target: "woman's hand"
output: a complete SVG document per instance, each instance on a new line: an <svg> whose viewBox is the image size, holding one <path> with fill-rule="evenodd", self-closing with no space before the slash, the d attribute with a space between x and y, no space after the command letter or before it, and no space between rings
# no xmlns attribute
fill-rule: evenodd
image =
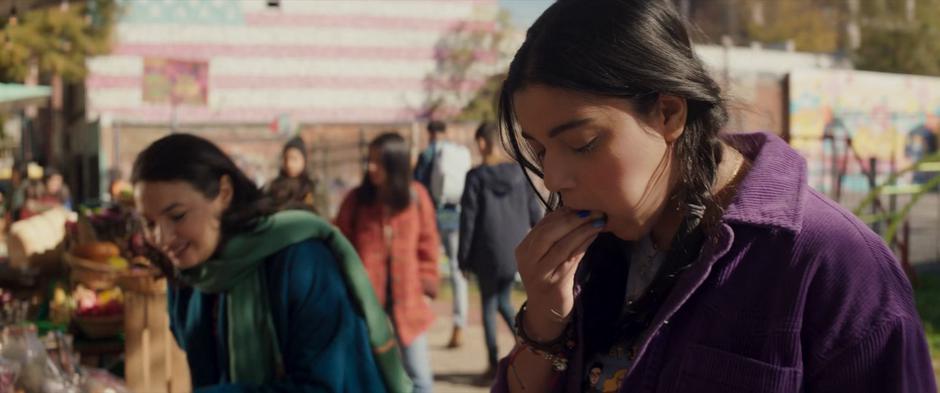
<svg viewBox="0 0 940 393"><path fill-rule="evenodd" d="M534 339L541 341L549 341L559 336L567 325L574 303L574 276L587 249L606 225L606 219L602 214L561 208L546 215L529 233L518 246L515 253L519 271L526 289L528 300L524 323L526 332Z"/></svg>

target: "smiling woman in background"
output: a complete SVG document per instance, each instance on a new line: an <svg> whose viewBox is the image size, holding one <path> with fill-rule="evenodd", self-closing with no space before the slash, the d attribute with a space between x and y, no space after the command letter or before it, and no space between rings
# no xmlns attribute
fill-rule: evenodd
<svg viewBox="0 0 940 393"><path fill-rule="evenodd" d="M146 240L171 261L176 283L170 285L168 297L171 329L177 341L187 354L194 388L203 391L236 392L255 391L410 391L387 320L377 303L354 249L336 229L310 212L292 211L271 214L261 192L218 147L196 135L174 134L158 140L141 152L134 164L132 178L136 206L144 221Z"/></svg>

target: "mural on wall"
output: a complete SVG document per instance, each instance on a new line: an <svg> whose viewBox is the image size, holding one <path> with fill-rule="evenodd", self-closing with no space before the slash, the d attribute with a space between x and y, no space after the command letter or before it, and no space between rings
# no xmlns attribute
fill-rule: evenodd
<svg viewBox="0 0 940 393"><path fill-rule="evenodd" d="M204 61L189 61L152 57L144 58L144 68L142 92L144 102L158 104L180 104L202 106L207 105L208 89L208 63Z"/></svg>
<svg viewBox="0 0 940 393"><path fill-rule="evenodd" d="M844 192L865 192L869 190L869 180L865 172L873 162L879 183L892 171L904 169L920 158L937 150L937 140L940 133L940 78L868 72L836 70L800 70L789 74L789 135L791 145L808 159L809 184L820 191L830 194ZM902 177L901 183L924 182L923 173Z"/></svg>

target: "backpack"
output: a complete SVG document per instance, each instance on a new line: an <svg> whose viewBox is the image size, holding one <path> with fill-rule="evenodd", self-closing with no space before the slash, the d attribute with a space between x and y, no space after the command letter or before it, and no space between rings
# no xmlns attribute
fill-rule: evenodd
<svg viewBox="0 0 940 393"><path fill-rule="evenodd" d="M439 142L436 147L431 160L428 190L432 198L439 207L450 204L459 205L463 192L466 174L470 170L472 165L470 151L465 147L451 142Z"/></svg>

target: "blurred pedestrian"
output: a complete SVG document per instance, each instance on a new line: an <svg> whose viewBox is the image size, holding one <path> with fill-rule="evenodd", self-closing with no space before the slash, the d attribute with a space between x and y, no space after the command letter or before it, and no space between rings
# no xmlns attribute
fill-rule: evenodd
<svg viewBox="0 0 940 393"><path fill-rule="evenodd" d="M45 189L45 183L43 180L43 171L41 167L34 163L30 163L22 168L23 180L15 193L17 201L13 203L19 203L19 208L16 213L16 220L26 219L44 211L44 205L42 200L46 194Z"/></svg>
<svg viewBox="0 0 940 393"><path fill-rule="evenodd" d="M482 156L482 164L468 172L461 205L459 256L460 270L474 272L479 282L488 366L483 378L491 379L495 372L498 357L496 319L497 310L511 331L515 313L510 297L517 270L514 253L515 248L529 230L541 219L542 209L528 181L519 165L507 157L499 143L499 132L496 124L484 123L479 126L475 134L475 140Z"/></svg>
<svg viewBox="0 0 940 393"><path fill-rule="evenodd" d="M390 131L379 136L369 144L367 169L361 184L346 195L335 222L357 249L380 302L391 317L399 340L403 348L405 366L415 384L415 392L432 392L433 376L429 359L427 335L434 318L429 301L436 296L438 289L439 236L436 228L433 205L425 188L411 180L409 149L403 137Z"/></svg>
<svg viewBox="0 0 940 393"><path fill-rule="evenodd" d="M47 168L44 172L44 190L42 195L39 200L44 210L53 207L60 206L72 211L72 201L69 187L65 184L63 175L56 168Z"/></svg>
<svg viewBox="0 0 940 393"><path fill-rule="evenodd" d="M264 191L271 200L277 210L298 209L307 210L317 213L316 200L316 182L309 176L306 145L300 136L296 136L288 141L284 146L282 152L282 160L278 176L265 187Z"/></svg>
<svg viewBox="0 0 940 393"><path fill-rule="evenodd" d="M7 210L10 216L10 220L14 221L19 219L21 209L25 204L27 194L27 190L29 182L26 171L26 166L21 163L16 163L11 170L10 192L7 201Z"/></svg>
<svg viewBox="0 0 940 393"><path fill-rule="evenodd" d="M472 166L470 151L465 147L448 140L446 134L446 123L439 121L430 121L427 126L429 145L420 155L414 171L415 179L422 183L430 193L436 209L437 223L442 241L442 245L448 261L450 280L453 291L453 311L454 327L447 347L452 349L460 346L462 342L462 330L466 326L468 305L467 282L458 265L460 200L462 196L466 174Z"/></svg>

